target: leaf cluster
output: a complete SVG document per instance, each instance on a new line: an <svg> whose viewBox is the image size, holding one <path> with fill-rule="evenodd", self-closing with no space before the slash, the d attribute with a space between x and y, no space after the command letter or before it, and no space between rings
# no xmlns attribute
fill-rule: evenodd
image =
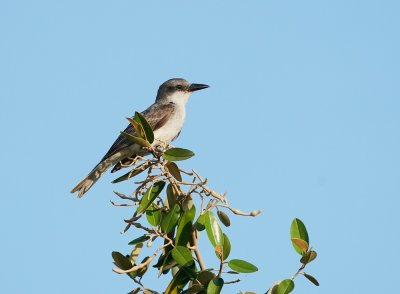
<svg viewBox="0 0 400 294"><path fill-rule="evenodd" d="M117 196L130 203L117 204L112 202L116 206L123 206L133 208L133 215L126 220L125 233L134 226L137 237L128 244L134 247L128 255L116 251L112 252L116 273L125 274L135 282L138 286L129 293L158 293L143 284L142 279L150 268L156 268L159 276L172 273L172 278L163 293L168 294L184 293L188 294L203 293L213 294L220 293L226 284L237 283L240 279L229 279L230 276L236 276L241 273L253 273L258 270L257 266L243 259L230 258L232 243L223 228L231 226L230 214L245 216L255 216L259 214L259 209L246 213L230 206L225 195L216 192L206 186L207 180L194 170L186 171L179 167L178 162L195 156L192 151L181 148L174 148L164 142L157 142L149 124L139 112L133 117L128 119L136 131L135 136L122 132L127 139L147 150L151 158L136 157L132 162L130 171L112 182L117 183L125 181L146 171L145 179L138 182L134 192L129 196L116 192ZM275 294L290 293L294 287L294 278L300 273L315 284L319 283L312 277L301 270L316 257L316 252L309 247L308 234L303 223L296 218L291 225L291 240L296 251L301 255L302 268L290 279L278 282L266 293ZM197 242L203 230L215 254L214 267L206 265ZM150 255L143 255L142 250L145 245L155 252Z"/></svg>
<svg viewBox="0 0 400 294"><path fill-rule="evenodd" d="M295 274L290 278L278 281L268 290L266 294L286 294L290 293L294 290L295 284L294 280L298 275L302 275L315 285L319 287L319 282L312 276L308 274L303 271L307 264L311 262L317 257L317 253L313 249L309 247L309 238L307 230L303 222L299 219L295 218L292 222L290 229L290 234L291 240L293 247L297 253L301 255L300 261L301 265Z"/></svg>

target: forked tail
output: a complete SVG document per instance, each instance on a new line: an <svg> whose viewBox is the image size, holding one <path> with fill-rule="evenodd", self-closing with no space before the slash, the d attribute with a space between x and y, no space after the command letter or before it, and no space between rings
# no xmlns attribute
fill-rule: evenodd
<svg viewBox="0 0 400 294"><path fill-rule="evenodd" d="M109 167L104 161L100 163L89 173L90 174L86 177L74 187L71 191L71 193L79 192L78 193L78 197L81 198L97 181L101 176L108 168Z"/></svg>

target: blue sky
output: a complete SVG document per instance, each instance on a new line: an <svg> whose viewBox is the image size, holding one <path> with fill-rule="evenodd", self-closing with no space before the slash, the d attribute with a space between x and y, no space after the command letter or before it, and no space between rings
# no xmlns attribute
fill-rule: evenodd
<svg viewBox="0 0 400 294"><path fill-rule="evenodd" d="M188 104L185 127L176 145L194 150L197 156L183 164L187 168L193 167L208 177L210 186L221 192L227 191L232 206L245 210L262 209L264 213L255 219L232 217L233 226L226 230L233 245L231 256L248 260L258 265L260 272L243 277L243 282L225 288L227 294L241 290L265 291L276 280L291 276L298 268L298 257L290 245L289 228L292 219L297 216L307 224L312 244L320 256L306 270L321 280L319 289L300 277L296 282L296 293L393 293L400 260L397 253L400 236L398 224L400 160L399 30L400 26L398 1L169 1L5 1L0 2L0 124L3 146L1 154L2 203L0 217L1 293L125 293L133 288L129 278L112 273L111 250L128 251L127 243L138 235L133 231L121 236L122 219L130 215L130 210L110 206L113 189L128 193L134 189L133 184L113 186L110 182L115 176L105 175L83 199L79 200L69 194L70 189L97 163L126 124L124 117L145 109L153 100L159 84L172 77L183 77L193 82L210 84L211 88L194 94ZM144 282L162 290L167 279L146 278ZM214 262L213 254L205 241L206 258Z"/></svg>

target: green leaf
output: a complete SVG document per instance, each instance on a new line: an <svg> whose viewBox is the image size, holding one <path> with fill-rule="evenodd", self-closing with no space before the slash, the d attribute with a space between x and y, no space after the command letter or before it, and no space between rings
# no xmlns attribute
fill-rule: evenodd
<svg viewBox="0 0 400 294"><path fill-rule="evenodd" d="M304 241L307 243L307 247L308 249L309 240L308 234L305 226L303 222L299 219L295 218L292 222L290 230L290 234L292 241L292 244L294 248L299 254L303 254L307 249L305 250L304 251L305 245ZM304 240L303 244L304 245L299 247L299 243L301 245L299 241L294 241L292 240L296 240L297 239Z"/></svg>
<svg viewBox="0 0 400 294"><path fill-rule="evenodd" d="M135 248L131 251L130 258L129 258L131 263L134 264L135 264L136 261L143 247L143 243L138 243L140 244L136 244Z"/></svg>
<svg viewBox="0 0 400 294"><path fill-rule="evenodd" d="M129 179L141 173L146 170L149 166L150 165L149 162L145 162L122 176L121 176L111 182L114 183L118 183Z"/></svg>
<svg viewBox="0 0 400 294"><path fill-rule="evenodd" d="M113 184L128 180L129 178L133 177L131 172L133 171L131 171L121 176L116 179L115 179L110 183L114 183Z"/></svg>
<svg viewBox="0 0 400 294"><path fill-rule="evenodd" d="M190 276L187 272L183 266L174 276L164 293L165 294L179 294L180 292L185 286L189 281L191 277Z"/></svg>
<svg viewBox="0 0 400 294"><path fill-rule="evenodd" d="M169 269L176 265L175 259L174 261L171 254L171 252L173 248L171 245L171 247L167 246L164 253L162 253L157 262L153 267L158 268L159 270L159 276L163 273L167 272Z"/></svg>
<svg viewBox="0 0 400 294"><path fill-rule="evenodd" d="M151 127L145 118L141 113L137 112L135 112L135 118L134 116L135 121L139 123L142 126L146 136L147 140L150 144L153 143L154 139L154 135L153 131Z"/></svg>
<svg viewBox="0 0 400 294"><path fill-rule="evenodd" d="M198 284L193 284L192 286L188 288L186 293L184 294L194 294L201 293L204 289L204 287L202 285Z"/></svg>
<svg viewBox="0 0 400 294"><path fill-rule="evenodd" d="M214 215L211 211L207 211L205 214L205 226L208 237L210 241L214 248L217 244L219 245L223 245L223 234L218 222L218 221Z"/></svg>
<svg viewBox="0 0 400 294"><path fill-rule="evenodd" d="M200 214L195 224L196 229L199 231L203 231L205 228L205 219L206 215L204 214Z"/></svg>
<svg viewBox="0 0 400 294"><path fill-rule="evenodd" d="M306 241L300 239L294 238L291 239L293 247L300 249L300 254L305 254L307 252L309 245Z"/></svg>
<svg viewBox="0 0 400 294"><path fill-rule="evenodd" d="M153 202L163 189L165 185L165 182L161 181L159 181L155 183L144 193L137 209L137 214L140 214L146 210Z"/></svg>
<svg viewBox="0 0 400 294"><path fill-rule="evenodd" d="M230 253L231 249L231 244L229 239L225 233L223 235L224 238L223 243L223 257L222 255L223 260L226 260L228 257Z"/></svg>
<svg viewBox="0 0 400 294"><path fill-rule="evenodd" d="M193 261L193 257L191 251L187 248L183 246L177 246L171 251L172 256L177 263L182 266L186 266L190 265Z"/></svg>
<svg viewBox="0 0 400 294"><path fill-rule="evenodd" d="M269 290L265 293L268 294L276 294L277 292L277 290L279 283L274 284L270 289L267 289Z"/></svg>
<svg viewBox="0 0 400 294"><path fill-rule="evenodd" d="M194 156L195 154L191 151L187 149L179 148L171 148L164 152L163 157L163 158L169 161L176 161L185 160Z"/></svg>
<svg viewBox="0 0 400 294"><path fill-rule="evenodd" d="M141 236L135 239L128 243L128 245L134 245L140 243L142 243L150 239L150 237L145 235L144 235L142 236Z"/></svg>
<svg viewBox="0 0 400 294"><path fill-rule="evenodd" d="M127 117L127 119L131 124L134 127L135 131L135 136L144 139L146 139L145 133L143 127L133 118L135 117L131 118Z"/></svg>
<svg viewBox="0 0 400 294"><path fill-rule="evenodd" d="M182 182L182 177L180 171L178 167L175 162L168 161L165 165L169 172L177 181Z"/></svg>
<svg viewBox="0 0 400 294"><path fill-rule="evenodd" d="M219 260L220 258L220 261L223 257L223 249L222 245L218 244L214 247L214 250Z"/></svg>
<svg viewBox="0 0 400 294"><path fill-rule="evenodd" d="M227 227L229 227L231 223L229 218L227 214L222 211L218 210L217 213L218 217L223 224Z"/></svg>
<svg viewBox="0 0 400 294"><path fill-rule="evenodd" d="M140 292L141 288L139 287L137 288L136 288L127 294L138 294Z"/></svg>
<svg viewBox="0 0 400 294"><path fill-rule="evenodd" d="M141 277L145 274L148 269L149 266L147 264L146 266L138 270L137 271L137 276ZM143 263L147 261L147 260L151 257L147 256L139 263Z"/></svg>
<svg viewBox="0 0 400 294"><path fill-rule="evenodd" d="M196 278L197 279L193 281L193 284L197 284L199 283L204 286L208 284L210 281L216 277L216 275L212 272L208 270L204 270L200 272L199 272Z"/></svg>
<svg viewBox="0 0 400 294"><path fill-rule="evenodd" d="M167 194L168 206L169 208L173 207L173 206L176 202L176 196L174 192L173 188L171 184L170 183L167 187Z"/></svg>
<svg viewBox="0 0 400 294"><path fill-rule="evenodd" d="M246 261L237 259L233 259L228 262L228 266L233 270L242 273L252 273L258 271L258 268L254 265Z"/></svg>
<svg viewBox="0 0 400 294"><path fill-rule="evenodd" d="M149 224L153 226L157 226L160 224L161 218L161 212L159 207L154 203L146 210L146 217Z"/></svg>
<svg viewBox="0 0 400 294"><path fill-rule="evenodd" d="M121 134L128 140L143 147L147 147L151 145L147 140L134 136L126 132L122 131L121 130Z"/></svg>
<svg viewBox="0 0 400 294"><path fill-rule="evenodd" d="M207 294L217 294L221 293L222 288L224 284L224 280L221 278L216 278L212 280L211 280L208 285L207 290Z"/></svg>
<svg viewBox="0 0 400 294"><path fill-rule="evenodd" d="M196 278L197 272L198 271L196 265L196 263L194 262L188 266L184 267L181 267L190 278L192 280L194 280Z"/></svg>
<svg viewBox="0 0 400 294"><path fill-rule="evenodd" d="M117 251L113 251L112 253L112 257L116 266L123 270L128 270L132 268L132 264L130 261L129 257L126 256Z"/></svg>
<svg viewBox="0 0 400 294"><path fill-rule="evenodd" d="M165 216L162 221L161 224L162 231L165 233L169 233L176 225L180 216L180 208L178 204L175 204Z"/></svg>
<svg viewBox="0 0 400 294"><path fill-rule="evenodd" d="M314 284L314 285L319 286L319 284L318 280L314 277L306 273L303 273L303 274L308 280Z"/></svg>
<svg viewBox="0 0 400 294"><path fill-rule="evenodd" d="M281 294L287 294L293 291L295 285L293 281L290 279L285 279L278 284L276 288L276 292L272 291L272 293Z"/></svg>
<svg viewBox="0 0 400 294"><path fill-rule="evenodd" d="M191 210L194 205L193 199L189 196L190 197L183 197L184 200L183 201L181 204L182 211L184 211L185 212Z"/></svg>
<svg viewBox="0 0 400 294"><path fill-rule="evenodd" d="M196 212L194 204L188 211L184 212L181 218L180 218L176 234L175 240L175 244L178 246L185 246L188 244L192 231L192 225Z"/></svg>
<svg viewBox="0 0 400 294"><path fill-rule="evenodd" d="M306 252L299 261L303 264L307 264L314 260L317 256L317 252L313 250L309 250L311 251Z"/></svg>

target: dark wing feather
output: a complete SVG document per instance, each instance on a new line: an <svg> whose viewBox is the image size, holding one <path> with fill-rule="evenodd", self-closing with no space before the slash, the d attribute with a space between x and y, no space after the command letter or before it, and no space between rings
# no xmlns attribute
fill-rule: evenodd
<svg viewBox="0 0 400 294"><path fill-rule="evenodd" d="M175 104L171 103L167 103L169 104L153 104L152 106L142 113L150 125L153 130L154 131L155 131L163 127L171 117L173 114L176 108L175 109Z"/></svg>
<svg viewBox="0 0 400 294"><path fill-rule="evenodd" d="M150 125L154 132L155 131L164 126L171 117L175 109L174 103L169 103L167 104L154 104L142 113ZM128 140L122 135L120 135L110 148L106 154L101 161L132 145L133 143ZM135 129L130 123L124 131L125 132L132 135L135 135Z"/></svg>

